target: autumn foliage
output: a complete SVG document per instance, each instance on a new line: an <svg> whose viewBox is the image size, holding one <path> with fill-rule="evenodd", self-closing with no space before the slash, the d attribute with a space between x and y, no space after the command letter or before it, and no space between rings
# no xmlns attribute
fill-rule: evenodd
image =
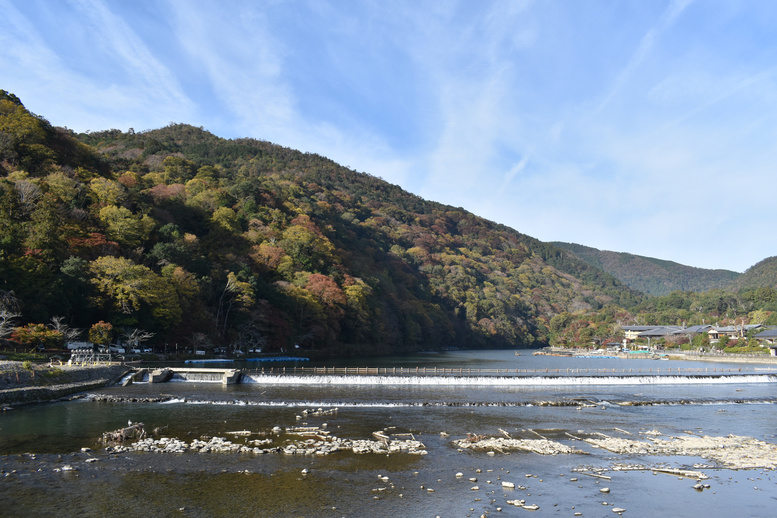
<svg viewBox="0 0 777 518"><path fill-rule="evenodd" d="M120 327L139 327L154 333L154 341L207 344L288 352L295 345L324 354L383 354L452 347L532 347L547 344L554 314L636 304L643 297L570 255L506 227L482 219L462 209L429 202L377 178L342 167L325 158L252 139L223 140L199 128L178 124L142 133L113 130L77 135L28 112L16 97L0 91L0 290L16 293L26 320L42 322L61 314L71 326L88 329L100 321Z"/></svg>

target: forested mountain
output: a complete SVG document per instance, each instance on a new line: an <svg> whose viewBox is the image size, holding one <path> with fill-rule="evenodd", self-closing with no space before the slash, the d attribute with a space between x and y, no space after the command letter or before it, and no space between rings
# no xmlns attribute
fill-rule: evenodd
<svg viewBox="0 0 777 518"><path fill-rule="evenodd" d="M463 210L424 200L378 178L342 167L326 158L251 139L224 140L200 128L180 124L142 133L113 130L79 135L50 125L44 118L29 113L17 97L0 90L0 301L23 323L45 323L59 315L71 326L86 329L101 321L119 329L140 329L155 333L154 341L204 346L225 345L283 351L297 344L304 350L324 354L385 354L443 347L534 347L547 343L549 319L558 313L595 310L604 306L631 307L644 297L574 255Z"/></svg>
<svg viewBox="0 0 777 518"><path fill-rule="evenodd" d="M743 290L763 288L777 288L777 256L764 259L748 269L733 281L730 287L735 290Z"/></svg>
<svg viewBox="0 0 777 518"><path fill-rule="evenodd" d="M675 262L620 252L604 251L574 243L553 242L552 244L560 248L568 250L587 263L615 277L633 289L655 296L663 296L675 291L685 291L702 292L712 289L729 287L741 274L731 271L720 269L713 270L686 266Z"/></svg>
<svg viewBox="0 0 777 518"><path fill-rule="evenodd" d="M623 253L607 252L575 244L553 243L596 266L637 288L654 292L640 303L624 310L608 307L599 310L557 314L549 321L550 344L562 346L598 345L611 341L619 342L624 338L623 325L648 325L695 326L699 325L738 326L752 325L777 326L777 257L766 259L741 274L724 270L708 270L684 266L676 263ZM764 329L756 328L740 338L720 341L714 346L727 352L764 353L761 342L752 337ZM691 344L689 336L678 336L671 339L674 345L688 348L711 347L707 334L702 333L696 336ZM658 343L664 345L662 338Z"/></svg>

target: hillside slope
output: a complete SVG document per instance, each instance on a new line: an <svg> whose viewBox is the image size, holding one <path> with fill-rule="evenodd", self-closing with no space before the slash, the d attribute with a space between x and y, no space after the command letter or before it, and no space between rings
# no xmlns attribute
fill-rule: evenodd
<svg viewBox="0 0 777 518"><path fill-rule="evenodd" d="M27 322L44 322L59 314L73 326L85 328L102 319L116 328L140 328L156 333L155 341L193 346L263 347L267 351L305 350L322 354L385 354L444 347L532 347L546 343L548 319L560 312L594 309L607 305L632 306L643 297L600 270L550 245L457 208L426 201L382 180L344 168L326 158L251 139L224 140L200 128L179 124L143 133L108 131L78 135L56 128L25 110L18 98L0 92L0 190L0 222L5 230L0 245L0 291L13 295ZM25 161L30 149L24 127L38 127L43 134L58 136L59 152L43 137L36 144L45 157L29 167Z"/></svg>
<svg viewBox="0 0 777 518"><path fill-rule="evenodd" d="M763 288L777 288L777 256L773 256L765 259L748 268L745 272L733 281L731 288L735 290L743 290Z"/></svg>
<svg viewBox="0 0 777 518"><path fill-rule="evenodd" d="M569 243L553 242L553 245L570 251L589 264L615 277L631 288L650 295L659 296L666 295L674 291L686 291L701 292L716 288L727 288L740 274L736 272L719 269L715 270L692 267L669 261L619 252L604 251L581 245Z"/></svg>

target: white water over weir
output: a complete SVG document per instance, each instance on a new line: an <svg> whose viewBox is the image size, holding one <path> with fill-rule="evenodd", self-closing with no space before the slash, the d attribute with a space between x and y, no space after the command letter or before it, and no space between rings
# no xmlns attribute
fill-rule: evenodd
<svg viewBox="0 0 777 518"><path fill-rule="evenodd" d="M196 372L174 372L171 381L199 382L210 383L222 383L223 374L221 371L215 372L210 372L198 371Z"/></svg>
<svg viewBox="0 0 777 518"><path fill-rule="evenodd" d="M700 375L741 374L751 372L777 373L777 367L749 367L723 368L719 367L703 368L685 368L671 367L642 369L582 368L506 369L466 368L412 367L295 367L273 367L250 370L243 370L247 374L295 374L324 375L364 375L433 376L462 376L497 375L513 376L542 375L548 376L557 375L616 375Z"/></svg>
<svg viewBox="0 0 777 518"><path fill-rule="evenodd" d="M768 372L744 372L740 369L705 368L701 369L518 369L386 368L327 368L321 367L307 368L297 367L293 368L276 368L247 371L230 369L188 368L165 368L148 372L148 382L153 383L165 382L216 383L227 385L238 383L248 383L270 385L319 385L342 386L356 385L367 386L381 385L414 386L566 386L714 384L777 383L777 369L754 369Z"/></svg>
<svg viewBox="0 0 777 518"><path fill-rule="evenodd" d="M153 370L148 372L148 379L150 383L179 382L220 383L224 385L229 385L239 383L244 375L241 371L233 369L181 368L166 368Z"/></svg>
<svg viewBox="0 0 777 518"><path fill-rule="evenodd" d="M716 375L698 375L692 376L680 375L642 376L465 376L404 376L382 375L363 376L359 375L294 375L272 374L244 374L242 383L254 383L266 385L328 385L332 386L359 385L447 386L535 386L604 385L655 385L777 383L777 374Z"/></svg>

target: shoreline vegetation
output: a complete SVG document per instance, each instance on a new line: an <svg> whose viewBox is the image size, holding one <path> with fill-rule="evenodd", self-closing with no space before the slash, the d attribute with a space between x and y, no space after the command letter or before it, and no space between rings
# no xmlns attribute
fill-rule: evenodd
<svg viewBox="0 0 777 518"><path fill-rule="evenodd" d="M613 352L595 353L587 349L574 349L559 347L547 347L536 351L531 354L539 355L594 358L596 357L624 359L661 359L685 361L717 362L730 363L762 363L777 364L777 356L773 356L767 353L761 354L710 353L703 353L672 350L664 350L659 353L647 352L638 354L632 353Z"/></svg>

